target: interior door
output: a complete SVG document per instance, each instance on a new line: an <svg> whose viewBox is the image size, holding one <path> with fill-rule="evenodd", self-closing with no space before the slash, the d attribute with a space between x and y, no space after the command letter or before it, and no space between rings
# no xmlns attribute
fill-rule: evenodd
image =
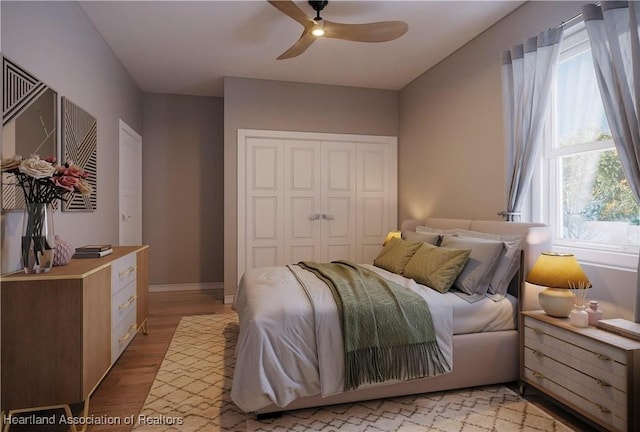
<svg viewBox="0 0 640 432"><path fill-rule="evenodd" d="M315 141L286 140L284 151L284 195L283 199L284 209L283 227L284 245L284 263L296 263L303 260L319 261L322 255L321 246L322 205L321 200L321 153L320 148Z"/></svg>
<svg viewBox="0 0 640 432"><path fill-rule="evenodd" d="M322 223L321 238L322 254L321 260L325 262L340 259L355 261L356 257L356 149L355 143L347 142L322 142Z"/></svg>
<svg viewBox="0 0 640 432"><path fill-rule="evenodd" d="M120 119L119 140L119 245L142 245L142 137L123 121Z"/></svg>
<svg viewBox="0 0 640 432"><path fill-rule="evenodd" d="M246 268L250 269L260 267L282 265L284 257L283 228L283 143L282 139L262 138L248 138L246 142L246 166L250 168L246 170L246 214L245 227L247 248L245 252Z"/></svg>

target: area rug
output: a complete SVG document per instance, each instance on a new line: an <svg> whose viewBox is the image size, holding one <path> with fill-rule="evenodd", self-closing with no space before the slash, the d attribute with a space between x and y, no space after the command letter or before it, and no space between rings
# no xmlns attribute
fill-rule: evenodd
<svg viewBox="0 0 640 432"><path fill-rule="evenodd" d="M180 322L144 405L134 425L134 431L320 431L460 431L465 432L488 431L552 431L571 432L569 428L554 419L504 386L490 386L347 404L288 412L279 418L262 421L257 421L254 415L242 413L230 399L238 325L236 314L221 314L184 317Z"/></svg>

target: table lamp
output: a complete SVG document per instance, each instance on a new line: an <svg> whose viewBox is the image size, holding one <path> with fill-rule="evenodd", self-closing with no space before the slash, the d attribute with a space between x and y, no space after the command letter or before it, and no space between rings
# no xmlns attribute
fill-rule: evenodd
<svg viewBox="0 0 640 432"><path fill-rule="evenodd" d="M401 238L401 231L390 231L387 235L383 243L383 246L387 244L391 239L396 238Z"/></svg>
<svg viewBox="0 0 640 432"><path fill-rule="evenodd" d="M552 252L542 252L526 278L526 282L545 287L539 294L539 302L546 314L551 316L564 318L569 317L575 302L575 296L572 290L578 288L590 288L591 284L573 254Z"/></svg>

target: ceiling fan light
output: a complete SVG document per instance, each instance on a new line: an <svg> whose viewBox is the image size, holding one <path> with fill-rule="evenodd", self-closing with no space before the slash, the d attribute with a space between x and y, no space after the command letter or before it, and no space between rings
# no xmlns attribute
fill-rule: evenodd
<svg viewBox="0 0 640 432"><path fill-rule="evenodd" d="M323 20L316 20L314 28L311 30L311 34L317 37L321 37L325 35L324 22Z"/></svg>

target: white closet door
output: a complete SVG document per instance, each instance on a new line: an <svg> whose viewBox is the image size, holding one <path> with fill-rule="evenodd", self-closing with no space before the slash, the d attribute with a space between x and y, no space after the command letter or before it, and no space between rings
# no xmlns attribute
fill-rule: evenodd
<svg viewBox="0 0 640 432"><path fill-rule="evenodd" d="M279 139L257 138L248 138L246 142L246 247L245 256L247 269L261 267L282 265L284 256L283 237L283 141Z"/></svg>
<svg viewBox="0 0 640 432"><path fill-rule="evenodd" d="M395 216L392 212L398 204L394 201L396 186L395 174L390 173L395 165L395 154L390 145L382 144L357 143L357 213L356 217L357 235L357 245L356 262L371 264L382 248L380 238L385 238L391 226L395 226Z"/></svg>
<svg viewBox="0 0 640 432"><path fill-rule="evenodd" d="M238 281L246 270L258 267L281 265L306 260L327 262L338 259L346 259L360 263L371 263L381 249L383 241L388 231L397 229L397 180L396 139L392 137L240 129L238 133Z"/></svg>
<svg viewBox="0 0 640 432"><path fill-rule="evenodd" d="M338 259L356 260L356 144L349 142L322 142L322 228L321 232L322 236L321 245L323 251L321 261L328 262Z"/></svg>
<svg viewBox="0 0 640 432"><path fill-rule="evenodd" d="M321 150L315 141L285 141L284 148L284 195L283 199L284 209L283 225L284 235L284 263L296 263L303 260L317 261L321 260L321 199L321 184L320 180Z"/></svg>

